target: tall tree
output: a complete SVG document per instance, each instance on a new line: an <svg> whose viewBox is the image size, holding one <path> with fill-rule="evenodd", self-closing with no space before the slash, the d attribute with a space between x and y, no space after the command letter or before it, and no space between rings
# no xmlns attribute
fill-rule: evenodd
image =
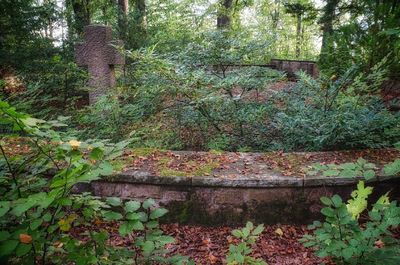
<svg viewBox="0 0 400 265"><path fill-rule="evenodd" d="M129 27L127 39L127 47L131 49L137 49L144 46L146 42L147 38L147 9L145 0L131 0L130 4L131 8L129 14L129 21L128 23Z"/></svg>
<svg viewBox="0 0 400 265"><path fill-rule="evenodd" d="M296 44L295 57L299 59L301 52L302 39L303 35L302 33L303 31L302 26L303 21L310 21L316 18L316 11L314 7L311 3L299 1L294 3L290 3L288 2L284 3L286 13L290 14L296 18Z"/></svg>
<svg viewBox="0 0 400 265"><path fill-rule="evenodd" d="M119 38L124 41L128 40L127 39L128 23L129 3L128 0L118 0L118 24Z"/></svg>
<svg viewBox="0 0 400 265"><path fill-rule="evenodd" d="M220 29L230 29L232 21L233 1L234 0L220 0L218 8L217 21L217 28Z"/></svg>
<svg viewBox="0 0 400 265"><path fill-rule="evenodd" d="M340 0L326 0L326 3L323 9L323 13L319 21L319 22L322 26L322 42L320 56L320 63L322 64L326 63L327 59L327 55L333 43L333 32L334 34L333 24L337 16L336 10L337 10Z"/></svg>
<svg viewBox="0 0 400 265"><path fill-rule="evenodd" d="M92 0L72 0L72 6L74 14L75 26L76 33L80 36L83 34L84 27L90 24L91 22L91 18L90 1Z"/></svg>

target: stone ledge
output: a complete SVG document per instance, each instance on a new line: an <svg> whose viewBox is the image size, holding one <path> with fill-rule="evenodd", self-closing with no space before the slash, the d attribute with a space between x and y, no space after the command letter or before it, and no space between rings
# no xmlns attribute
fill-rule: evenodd
<svg viewBox="0 0 400 265"><path fill-rule="evenodd" d="M351 178L335 177L312 176L300 177L290 177L275 175L274 174L259 176L238 176L233 178L221 177L200 176L196 177L168 176L169 177L156 176L144 171L139 171L132 170L121 173L118 173L104 180L111 182L139 184L158 185L187 186L188 187L221 187L244 188L263 188L286 187L308 187L331 186L345 186L354 184L363 179L362 177ZM380 182L395 179L399 179L400 175L388 177L386 176L379 176L365 182L369 183Z"/></svg>
<svg viewBox="0 0 400 265"><path fill-rule="evenodd" d="M355 183L343 182L339 185L335 185L335 181L329 182L330 185L314 186L293 186L289 187L275 186L263 186L258 181L246 183L246 187L241 183L226 182L222 184L231 186L223 186L219 183L202 182L205 186L184 185L180 181L164 185L159 182L155 184L149 183L142 183L100 180L80 188L75 192L91 191L95 196L106 197L117 197L142 201L148 198L154 198L159 205L168 209L170 213L164 221L169 222L192 223L208 225L220 225L227 224L236 225L250 220L260 223L274 224L279 223L292 223L305 224L310 223L314 220L321 218L320 211L324 206L320 203L320 196L340 195L344 201L348 200L355 187ZM368 185L374 187L374 191L369 199L369 203L374 203L382 195L390 190L391 200L400 200L400 178L382 181L376 181ZM153 177L146 180L154 180ZM250 183L255 187L249 187ZM175 178L166 178L170 180Z"/></svg>

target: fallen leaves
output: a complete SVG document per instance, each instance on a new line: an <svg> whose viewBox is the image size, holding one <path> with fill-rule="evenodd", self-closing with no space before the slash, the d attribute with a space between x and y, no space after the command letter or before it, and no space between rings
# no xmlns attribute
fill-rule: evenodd
<svg viewBox="0 0 400 265"><path fill-rule="evenodd" d="M26 234L20 234L19 236L20 242L26 244L30 244L32 241L32 237L30 235Z"/></svg>
<svg viewBox="0 0 400 265"><path fill-rule="evenodd" d="M280 236L282 237L284 233L283 233L282 229L278 227L274 232Z"/></svg>

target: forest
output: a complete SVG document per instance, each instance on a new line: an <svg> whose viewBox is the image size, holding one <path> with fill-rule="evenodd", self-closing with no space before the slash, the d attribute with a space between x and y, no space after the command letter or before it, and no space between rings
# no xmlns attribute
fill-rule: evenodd
<svg viewBox="0 0 400 265"><path fill-rule="evenodd" d="M0 0L0 264L328 264L400 264L400 187L400 2L396 0ZM278 201L283 186L296 198L284 203ZM318 200L310 199L313 192L304 191L307 184L315 188ZM236 200L240 201L240 206L232 206ZM309 219L317 220L309 227Z"/></svg>

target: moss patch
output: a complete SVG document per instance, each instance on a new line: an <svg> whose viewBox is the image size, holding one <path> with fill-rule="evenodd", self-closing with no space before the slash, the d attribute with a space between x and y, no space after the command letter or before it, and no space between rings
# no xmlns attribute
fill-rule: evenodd
<svg viewBox="0 0 400 265"><path fill-rule="evenodd" d="M156 148L144 147L141 148L137 148L131 149L131 151L132 155L136 156L140 156L145 157L149 156L157 152L162 151Z"/></svg>
<svg viewBox="0 0 400 265"><path fill-rule="evenodd" d="M192 160L184 161L184 163L173 163L175 162L172 158L168 157L163 157L158 161L157 166L157 171L158 175L163 176L180 176L184 177L193 176L205 176L210 175L215 168L219 166L219 163L210 160L206 161L202 161Z"/></svg>

